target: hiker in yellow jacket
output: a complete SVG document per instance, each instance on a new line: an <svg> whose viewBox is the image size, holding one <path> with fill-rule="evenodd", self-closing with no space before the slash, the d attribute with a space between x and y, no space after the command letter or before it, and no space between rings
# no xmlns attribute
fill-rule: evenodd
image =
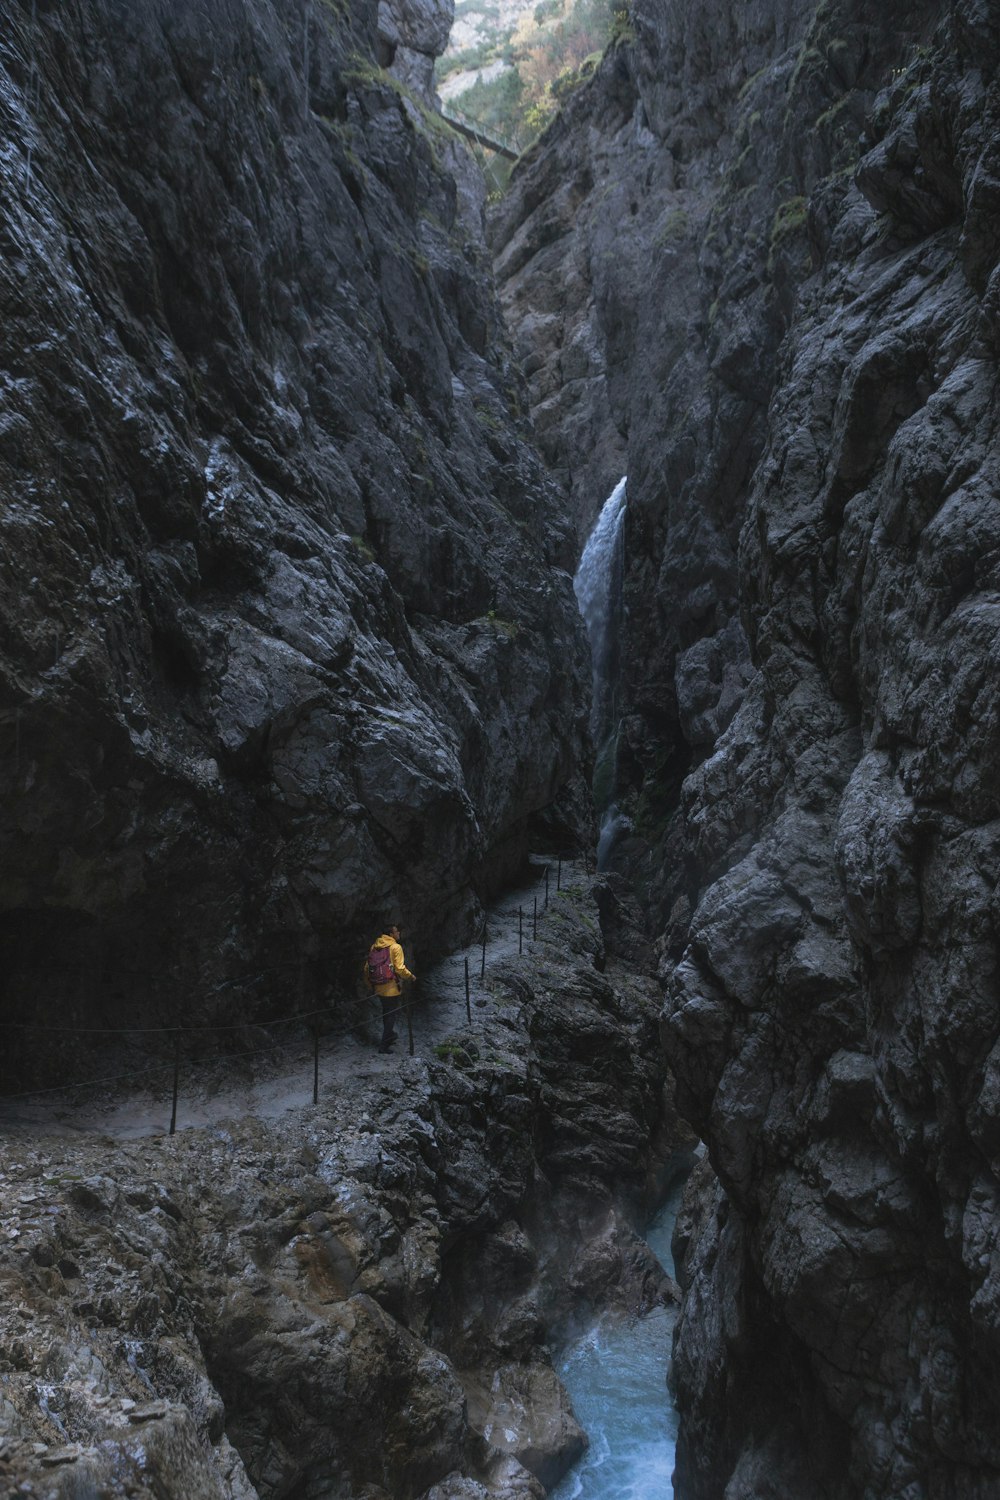
<svg viewBox="0 0 1000 1500"><path fill-rule="evenodd" d="M381 999L383 1029L379 1053L387 1053L395 1037L394 1021L400 1010L401 980L414 981L416 976L406 967L404 953L400 943L400 928L398 924L389 924L387 930L380 935L370 949L364 968L364 976L369 988Z"/></svg>

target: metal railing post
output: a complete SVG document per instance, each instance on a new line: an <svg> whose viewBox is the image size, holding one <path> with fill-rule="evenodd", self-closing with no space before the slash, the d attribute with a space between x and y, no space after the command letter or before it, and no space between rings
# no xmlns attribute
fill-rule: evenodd
<svg viewBox="0 0 1000 1500"><path fill-rule="evenodd" d="M176 1131L179 1083L180 1040L180 1036L178 1032L175 1037L172 1094L172 1107L169 1131L171 1137Z"/></svg>
<svg viewBox="0 0 1000 1500"><path fill-rule="evenodd" d="M313 1030L313 1105L318 1104L319 1073L319 1047L320 1035L319 1026L314 1023Z"/></svg>

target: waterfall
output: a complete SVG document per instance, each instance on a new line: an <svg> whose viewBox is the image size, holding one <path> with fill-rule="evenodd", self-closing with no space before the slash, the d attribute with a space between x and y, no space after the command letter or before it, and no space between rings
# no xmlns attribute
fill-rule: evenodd
<svg viewBox="0 0 1000 1500"><path fill-rule="evenodd" d="M584 549L574 580L574 587L580 610L586 624L591 647L593 678L591 729L595 745L600 745L613 725L615 714L615 686L622 600L624 524L627 479L623 477L605 503Z"/></svg>
<svg viewBox="0 0 1000 1500"><path fill-rule="evenodd" d="M606 501L587 542L574 579L574 589L587 629L591 647L593 682L591 733L596 753L594 794L596 807L602 821L598 849L598 869L604 868L611 846L626 823L614 803L619 716L618 705L619 658L623 604L624 559L624 527L627 481L624 476Z"/></svg>

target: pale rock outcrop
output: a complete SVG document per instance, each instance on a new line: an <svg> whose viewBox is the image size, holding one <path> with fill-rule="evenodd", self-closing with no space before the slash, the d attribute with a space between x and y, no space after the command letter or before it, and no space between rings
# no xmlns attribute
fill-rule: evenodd
<svg viewBox="0 0 1000 1500"><path fill-rule="evenodd" d="M378 0L378 33L380 61L401 81L429 103L435 99L433 72L435 61L446 49L454 17L454 0Z"/></svg>

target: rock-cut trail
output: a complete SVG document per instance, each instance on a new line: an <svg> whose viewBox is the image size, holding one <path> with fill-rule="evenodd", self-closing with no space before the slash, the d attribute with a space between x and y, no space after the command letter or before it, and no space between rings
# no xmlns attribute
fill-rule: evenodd
<svg viewBox="0 0 1000 1500"><path fill-rule="evenodd" d="M486 980L482 976L482 941L451 953L431 967L419 971L408 947L407 957L419 974L416 989L409 989L415 1056L425 1056L442 1043L476 1038L476 1020L490 1004L490 966L533 950L533 916L536 901L539 932L546 922L546 870L548 866L550 898L556 894L557 862L533 855L536 878L512 889L486 910ZM248 1054L184 1062L181 1071L176 1129L203 1127L225 1120L249 1117L271 1119L313 1103L313 1046L300 1032L290 1041L255 1047ZM111 1094L90 1086L45 1091L0 1101L0 1128L11 1135L98 1134L123 1140L162 1135L169 1129L172 1073L166 1065L151 1086L129 1087L126 1081ZM376 1051L380 1027L378 1006L371 998L333 1001L320 1043L318 1087L320 1099L356 1092L398 1070L400 1060L409 1056L406 1015L398 1017L396 1044L387 1056ZM575 885L585 878L582 863L562 863L562 886ZM465 959L469 961L472 1029L465 1010ZM519 908L523 916L519 941Z"/></svg>

